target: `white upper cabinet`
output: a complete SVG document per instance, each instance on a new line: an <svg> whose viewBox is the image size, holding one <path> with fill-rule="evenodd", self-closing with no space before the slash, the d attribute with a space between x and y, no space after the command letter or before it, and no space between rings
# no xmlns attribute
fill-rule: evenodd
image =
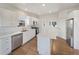
<svg viewBox="0 0 79 59"><path fill-rule="evenodd" d="M17 14L15 12L5 9L0 9L0 24L1 22L0 26L17 26L18 24Z"/></svg>

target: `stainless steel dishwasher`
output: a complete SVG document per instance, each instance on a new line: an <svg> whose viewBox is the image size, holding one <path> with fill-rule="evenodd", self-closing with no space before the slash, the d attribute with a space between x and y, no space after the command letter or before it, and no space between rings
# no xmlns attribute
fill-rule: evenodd
<svg viewBox="0 0 79 59"><path fill-rule="evenodd" d="M11 43L12 47L11 45L12 51L17 48L21 46L23 42L23 34L21 33L17 34L16 34L11 37Z"/></svg>

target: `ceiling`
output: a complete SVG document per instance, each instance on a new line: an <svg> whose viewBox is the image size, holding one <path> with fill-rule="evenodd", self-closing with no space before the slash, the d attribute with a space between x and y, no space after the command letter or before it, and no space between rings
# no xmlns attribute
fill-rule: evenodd
<svg viewBox="0 0 79 59"><path fill-rule="evenodd" d="M5 4L5 6L9 5L7 6L10 7L8 6L16 7L18 9L25 11L26 11L36 14L40 15L44 14L53 13L66 9L71 8L78 7L79 5L78 3L12 3L14 4L9 3L9 4ZM2 5L2 4L0 4L0 8ZM3 5L4 5L4 4L3 4Z"/></svg>

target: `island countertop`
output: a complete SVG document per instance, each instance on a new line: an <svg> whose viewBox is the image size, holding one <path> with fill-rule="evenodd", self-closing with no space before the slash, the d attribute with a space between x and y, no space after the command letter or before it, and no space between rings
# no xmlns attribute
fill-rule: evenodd
<svg viewBox="0 0 79 59"><path fill-rule="evenodd" d="M19 32L15 32L5 33L0 33L0 38L1 38L9 36L12 37L10 36L14 35L22 33L23 32L17 31Z"/></svg>

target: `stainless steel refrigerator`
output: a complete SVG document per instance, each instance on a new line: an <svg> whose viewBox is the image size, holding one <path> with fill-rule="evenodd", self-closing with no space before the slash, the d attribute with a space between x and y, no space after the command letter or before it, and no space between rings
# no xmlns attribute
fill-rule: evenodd
<svg viewBox="0 0 79 59"><path fill-rule="evenodd" d="M74 18L72 18L67 20L66 21L66 40L69 46L73 48L74 48Z"/></svg>

